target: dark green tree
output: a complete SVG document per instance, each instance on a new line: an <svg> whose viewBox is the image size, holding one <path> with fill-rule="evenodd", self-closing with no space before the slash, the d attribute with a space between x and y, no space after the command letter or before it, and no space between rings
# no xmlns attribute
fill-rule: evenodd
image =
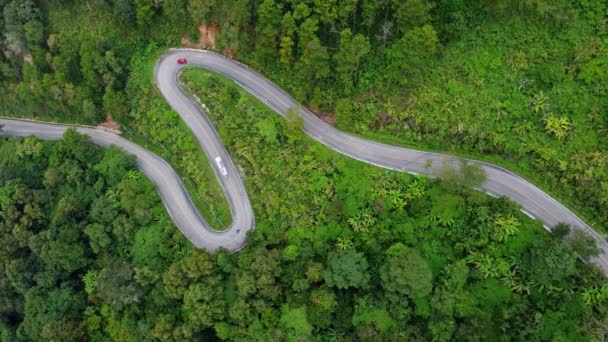
<svg viewBox="0 0 608 342"><path fill-rule="evenodd" d="M324 273L324 278L327 285L339 288L339 289L356 288L367 288L370 277L368 270L369 265L364 255L351 249L331 253L328 258L327 267Z"/></svg>
<svg viewBox="0 0 608 342"><path fill-rule="evenodd" d="M417 299L429 295L432 290L432 272L427 262L419 254L416 250L405 246L402 244L395 244L386 251L387 257L380 271L380 275L383 288L389 291L408 296L413 299Z"/></svg>

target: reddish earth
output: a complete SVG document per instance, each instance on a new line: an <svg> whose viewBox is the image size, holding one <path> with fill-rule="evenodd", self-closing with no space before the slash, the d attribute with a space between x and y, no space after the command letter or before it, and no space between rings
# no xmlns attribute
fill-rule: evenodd
<svg viewBox="0 0 608 342"><path fill-rule="evenodd" d="M23 58L24 62L26 62L33 65L33 56L31 54L27 53L25 54L23 54Z"/></svg>
<svg viewBox="0 0 608 342"><path fill-rule="evenodd" d="M332 125L335 124L336 119L334 114L317 109L309 108L309 110L322 120Z"/></svg>
<svg viewBox="0 0 608 342"><path fill-rule="evenodd" d="M108 113L106 113L106 117L104 122L98 125L97 128L99 128L110 131L116 133L120 133L120 125L112 119L111 115Z"/></svg>
<svg viewBox="0 0 608 342"><path fill-rule="evenodd" d="M220 29L218 25L212 24L206 24L204 23L198 26L199 34L199 41L195 43L192 42L185 36L180 37L180 41L183 46L191 48L206 49L216 49L216 38L219 34Z"/></svg>
<svg viewBox="0 0 608 342"><path fill-rule="evenodd" d="M232 58L234 57L236 53L235 52L232 48L226 47L225 49L224 47L223 53L224 55L229 57Z"/></svg>
<svg viewBox="0 0 608 342"><path fill-rule="evenodd" d="M215 24L211 24L201 23L198 28L200 34L198 42L191 42L187 36L181 36L180 39L181 45L188 48L205 49L216 50L216 40L219 35L221 30L219 26ZM229 47L225 47L222 52L226 56L231 58L236 55L236 51Z"/></svg>
<svg viewBox="0 0 608 342"><path fill-rule="evenodd" d="M216 44L216 38L219 34L219 26L213 24L209 25L201 24L199 27L200 36L201 36L200 40L200 44L204 47L209 47L215 50Z"/></svg>

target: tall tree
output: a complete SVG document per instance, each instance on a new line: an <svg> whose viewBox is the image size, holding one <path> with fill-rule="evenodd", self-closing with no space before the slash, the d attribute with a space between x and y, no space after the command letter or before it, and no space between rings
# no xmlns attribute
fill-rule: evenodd
<svg viewBox="0 0 608 342"><path fill-rule="evenodd" d="M134 0L134 9L136 21L137 25L141 28L145 28L147 29L151 22L154 14L154 9L150 0Z"/></svg>
<svg viewBox="0 0 608 342"><path fill-rule="evenodd" d="M434 7L433 3L426 0L392 0L392 4L394 8L394 14L397 20L397 25L399 30L404 33L412 29L420 27L430 22L431 18L430 12Z"/></svg>
<svg viewBox="0 0 608 342"><path fill-rule="evenodd" d="M275 59L276 60L278 39L281 20L281 6L274 1L276 0L264 0L258 8L258 21L256 27L256 51L258 59L261 63L266 64Z"/></svg>
<svg viewBox="0 0 608 342"><path fill-rule="evenodd" d="M113 13L116 18L123 24L128 25L132 25L135 23L136 19L135 7L133 1L134 0L113 0Z"/></svg>
<svg viewBox="0 0 608 342"><path fill-rule="evenodd" d="M353 35L350 29L347 28L340 33L340 44L339 51L333 57L338 77L341 81L346 92L350 94L352 86L357 84L358 79L359 67L362 58L370 52L370 44L368 38L360 34Z"/></svg>
<svg viewBox="0 0 608 342"><path fill-rule="evenodd" d="M431 25L426 25L406 32L401 39L394 43L387 51L388 72L386 73L386 77L391 80L403 85L407 84L409 77L418 75L420 70L439 49L439 40L436 32Z"/></svg>
<svg viewBox="0 0 608 342"><path fill-rule="evenodd" d="M188 10L191 16L193 23L197 25L201 23L209 23L211 15L213 11L214 6L216 6L215 0L188 0Z"/></svg>
<svg viewBox="0 0 608 342"><path fill-rule="evenodd" d="M388 291L397 293L407 295L413 299L424 297L431 293L432 287L432 272L427 262L419 254L416 250L405 246L402 244L397 244L390 247L387 251L387 258L380 271L380 275L382 282L382 286Z"/></svg>
<svg viewBox="0 0 608 342"><path fill-rule="evenodd" d="M292 144L296 143L302 139L303 135L302 129L304 128L304 123L303 119L299 113L301 107L295 106L288 110L285 116L285 125L284 134L287 138L289 143Z"/></svg>
<svg viewBox="0 0 608 342"><path fill-rule="evenodd" d="M169 19L172 24L172 28L180 29L185 28L189 22L183 19L188 17L185 0L165 0L162 2L163 6L163 14Z"/></svg>
<svg viewBox="0 0 608 342"><path fill-rule="evenodd" d="M327 268L324 274L324 278L327 285L336 287L340 289L355 288L366 288L368 285L370 277L368 270L369 266L364 255L353 250L349 248L349 250L334 252L329 255L327 263Z"/></svg>
<svg viewBox="0 0 608 342"><path fill-rule="evenodd" d="M287 12L283 17L281 24L281 37L279 54L281 63L286 66L291 66L294 60L293 54L295 46L294 41L294 34L297 28L296 23L291 13L292 12Z"/></svg>

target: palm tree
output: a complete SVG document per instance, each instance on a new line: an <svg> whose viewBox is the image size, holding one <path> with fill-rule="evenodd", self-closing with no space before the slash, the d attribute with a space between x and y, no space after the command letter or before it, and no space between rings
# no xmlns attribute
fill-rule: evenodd
<svg viewBox="0 0 608 342"><path fill-rule="evenodd" d="M359 215L356 215L356 216L348 218L347 222L348 222L351 227L355 232L359 232L361 229L361 224L359 221Z"/></svg>
<svg viewBox="0 0 608 342"><path fill-rule="evenodd" d="M601 304L608 299L608 285L602 285L602 287L598 289L595 285L590 289L585 290L581 295L586 305L591 306L595 306Z"/></svg>
<svg viewBox="0 0 608 342"><path fill-rule="evenodd" d="M376 220L374 216L373 217L372 212L370 208L365 208L361 214L362 222L366 230L368 229L375 224Z"/></svg>
<svg viewBox="0 0 608 342"><path fill-rule="evenodd" d="M338 238L337 241L336 246L337 250L345 250L352 249L354 245L353 246L353 242L349 239L343 238Z"/></svg>
<svg viewBox="0 0 608 342"><path fill-rule="evenodd" d="M581 295L584 302L587 306L592 306L596 304L597 304L598 300L597 299L598 292L596 287L593 287L593 288L585 290Z"/></svg>
<svg viewBox="0 0 608 342"><path fill-rule="evenodd" d="M393 189L388 191L388 196L392 204L393 209L394 208L403 208L406 204L403 193L400 192L402 191L395 189Z"/></svg>
<svg viewBox="0 0 608 342"><path fill-rule="evenodd" d="M519 222L516 218L511 215L505 217L500 214L496 216L494 223L495 230L494 235L494 239L499 242L503 242L507 240L511 236L515 235L518 231Z"/></svg>
<svg viewBox="0 0 608 342"><path fill-rule="evenodd" d="M408 190L405 196L406 196L406 200L410 200L421 197L425 193L427 185L427 181L417 178L414 182L409 184L408 186Z"/></svg>
<svg viewBox="0 0 608 342"><path fill-rule="evenodd" d="M545 128L548 133L555 136L558 140L562 140L567 137L572 127L572 125L568 118L564 116L557 117L551 114L543 120L545 123Z"/></svg>
<svg viewBox="0 0 608 342"><path fill-rule="evenodd" d="M530 106L535 114L545 110L546 108L546 102L547 102L549 98L542 92L544 91L540 91L539 94L535 95L534 96L530 103Z"/></svg>
<svg viewBox="0 0 608 342"><path fill-rule="evenodd" d="M142 176L142 174L140 171L136 170L130 170L123 176L122 180L133 181L133 182L141 180Z"/></svg>
<svg viewBox="0 0 608 342"><path fill-rule="evenodd" d="M521 281L519 281L511 287L511 290L516 293L519 294L523 294L524 292L528 295L530 295L531 291L531 289L530 285Z"/></svg>
<svg viewBox="0 0 608 342"><path fill-rule="evenodd" d="M358 233L361 232L365 233L369 232L369 228L370 228L375 224L376 220L372 213L371 208L367 208L358 214L348 219L347 221L353 230Z"/></svg>
<svg viewBox="0 0 608 342"><path fill-rule="evenodd" d="M466 257L467 263L472 263L475 267L481 274L484 279L491 277L498 277L499 273L497 268L492 257L486 254L482 253L474 253Z"/></svg>

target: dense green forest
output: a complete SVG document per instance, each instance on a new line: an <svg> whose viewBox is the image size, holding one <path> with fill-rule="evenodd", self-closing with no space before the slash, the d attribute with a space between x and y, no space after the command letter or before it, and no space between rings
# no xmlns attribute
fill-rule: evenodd
<svg viewBox="0 0 608 342"><path fill-rule="evenodd" d="M135 161L114 148L100 149L86 143L86 138L70 131L59 142L41 142L34 138L0 139L0 340L68 341L77 340L105 341L272 340L368 341L385 340L556 340L571 341L606 338L604 325L608 317L608 286L600 270L579 260L596 252L585 236L567 234L568 226L561 226L549 235L539 223L522 214L514 204L503 198L497 199L462 186L459 179L437 181L384 170L341 156L302 134L296 121L284 121L248 94L236 91L225 80L196 71L185 73L184 83L205 100L217 125L231 128L219 132L243 172L258 223L242 252L209 254L193 248L174 226L149 181L135 169Z"/></svg>
<svg viewBox="0 0 608 342"><path fill-rule="evenodd" d="M180 36L197 42L198 24L218 25L219 30L214 45L216 50L244 61L265 73L299 100L342 129L379 140L471 156L497 162L528 177L572 207L598 229L605 232L608 222L607 97L608 77L608 6L602 0L435 0L305 0L227 0L90 0L86 1L32 0L1 0L0 109L5 114L84 123L100 123L108 113L149 142L159 144L157 137L142 130L145 106L135 100L127 85L153 65L154 57L167 47L180 45ZM170 150L173 164L187 180L188 187L203 199L215 199L213 208L198 205L215 227L225 226L229 220L226 207L208 171L193 171ZM151 83L146 90L156 92ZM159 126L167 125L163 117Z"/></svg>
<svg viewBox="0 0 608 342"><path fill-rule="evenodd" d="M296 119L285 121L223 78L200 71L187 71L182 81L210 108L213 121L235 161L243 171L258 223L243 252L211 255L193 249L172 224L151 183L135 169L135 161L115 149L97 149L72 131L60 142L40 142L33 138L0 140L0 340L74 340L175 341L212 339L251 340L606 340L608 288L600 271L579 261L596 253L586 236L568 236L563 225L549 234L506 199L495 199L467 189L458 180L436 181L381 170L337 155L302 135ZM608 4L599 0L284 0L0 0L0 114L90 124L102 122L108 112L121 123L125 135L166 158L183 177L203 215L216 227L227 226L230 214L220 189L196 140L157 92L151 76L156 57L167 48L180 45L181 36L197 42L201 22L219 27L214 49L252 65L338 128L382 141L478 157L508 166L555 194L597 228L606 230L608 219Z"/></svg>

